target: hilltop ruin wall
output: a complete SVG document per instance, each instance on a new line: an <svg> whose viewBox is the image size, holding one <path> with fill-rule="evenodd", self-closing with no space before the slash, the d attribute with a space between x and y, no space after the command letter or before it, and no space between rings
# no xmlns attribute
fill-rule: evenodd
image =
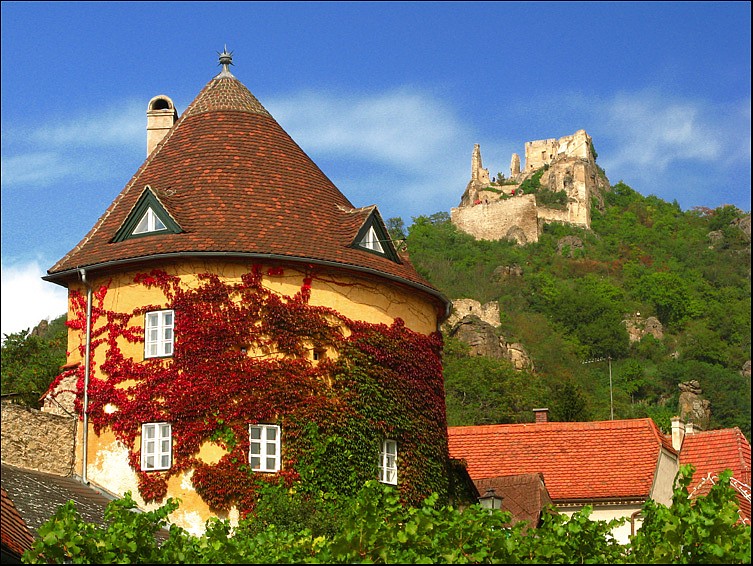
<svg viewBox="0 0 753 566"><path fill-rule="evenodd" d="M510 178L491 181L488 169L483 168L479 144L475 144L471 162L471 178L462 196L459 207L451 209L451 220L461 230L477 238L486 240L513 239L522 244L537 241L544 224L551 222L562 222L590 229L591 197L610 187L608 181L596 164L591 138L583 129L574 134L557 139L530 141L525 144L525 166L521 172L519 155L513 153L510 164ZM543 168L547 168L540 177L540 187L556 192L564 190L568 203L561 209L541 205L534 194L520 194L521 184Z"/></svg>

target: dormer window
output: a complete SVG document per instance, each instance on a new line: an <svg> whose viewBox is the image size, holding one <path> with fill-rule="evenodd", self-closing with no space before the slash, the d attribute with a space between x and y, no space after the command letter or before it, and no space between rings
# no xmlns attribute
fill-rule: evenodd
<svg viewBox="0 0 753 566"><path fill-rule="evenodd" d="M365 236L361 241L361 246L376 252L384 254L384 250L375 231L373 226L370 226Z"/></svg>
<svg viewBox="0 0 753 566"><path fill-rule="evenodd" d="M151 208L149 208L133 231L134 235L165 230L167 230L166 226L154 212Z"/></svg>
<svg viewBox="0 0 753 566"><path fill-rule="evenodd" d="M156 196L149 186L146 186L143 193L111 242L120 242L128 239L153 235L175 233L183 232L175 220L170 216L165 207Z"/></svg>
<svg viewBox="0 0 753 566"><path fill-rule="evenodd" d="M392 243L392 241L380 217L378 212L374 209L360 228L351 246L389 259L397 263L401 263L398 255Z"/></svg>

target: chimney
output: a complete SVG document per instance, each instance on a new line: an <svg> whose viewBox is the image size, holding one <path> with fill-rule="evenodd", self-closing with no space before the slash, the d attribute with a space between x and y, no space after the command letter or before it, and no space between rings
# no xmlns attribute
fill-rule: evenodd
<svg viewBox="0 0 753 566"><path fill-rule="evenodd" d="M692 421L690 421L685 424L685 434L688 435L694 434L695 430L695 427Z"/></svg>
<svg viewBox="0 0 753 566"><path fill-rule="evenodd" d="M686 427L683 423L681 418L677 416L671 418L671 434L672 444L673 448L679 452L681 450L684 439L686 432Z"/></svg>
<svg viewBox="0 0 753 566"><path fill-rule="evenodd" d="M535 423L548 423L548 408L538 408L533 410L535 417Z"/></svg>
<svg viewBox="0 0 753 566"><path fill-rule="evenodd" d="M178 118L177 112L171 99L164 95L158 95L151 99L148 105L147 114L147 157L172 127Z"/></svg>

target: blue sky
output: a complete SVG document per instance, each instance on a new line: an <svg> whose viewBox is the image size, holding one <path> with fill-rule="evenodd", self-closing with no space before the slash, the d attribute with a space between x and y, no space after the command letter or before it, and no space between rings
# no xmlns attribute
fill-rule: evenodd
<svg viewBox="0 0 753 566"><path fill-rule="evenodd" d="M181 113L218 71L217 54L225 45L235 54L232 71L356 206L377 205L384 218L400 216L404 221L456 207L469 180L472 145L480 143L484 165L492 175L509 172L511 153L522 154L525 141L565 136L584 128L593 138L599 161L613 184L622 180L639 192L690 207L732 204L750 211L751 8L749 2L611 3L585 2L186 2L2 2L2 334L15 332L65 312L64 289L39 279L54 263L80 241L145 159L146 103L158 93L170 96Z"/></svg>

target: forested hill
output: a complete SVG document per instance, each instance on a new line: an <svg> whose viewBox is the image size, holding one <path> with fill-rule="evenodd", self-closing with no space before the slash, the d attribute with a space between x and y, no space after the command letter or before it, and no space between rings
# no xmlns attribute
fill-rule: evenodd
<svg viewBox="0 0 753 566"><path fill-rule="evenodd" d="M680 385L696 380L710 406L708 428L739 427L751 439L750 355L751 313L750 290L750 216L732 206L684 211L676 204L640 195L621 182L605 193L603 207L592 206L591 231L558 224L548 224L538 242L521 246L509 241L480 241L455 229L446 212L415 218L407 233L408 254L420 272L451 299L473 299L483 305L498 306L499 316L492 324L466 317L460 326L482 331L478 336L524 352L526 364L520 370L503 356L479 355L456 324L445 325L445 383L449 425L531 422L534 408L549 407L551 421L600 420L650 416L667 432L671 417L679 413ZM33 330L7 336L2 348L2 393L34 406L65 360L66 332L64 316ZM394 238L406 237L401 218L387 220Z"/></svg>
<svg viewBox="0 0 753 566"><path fill-rule="evenodd" d="M531 422L534 408L549 407L551 420L600 420L626 418L651 417L667 432L671 417L679 413L680 384L696 379L710 407L709 429L739 426L750 440L751 426L750 371L751 318L750 285L750 215L732 206L682 211L678 204L643 196L621 182L604 195L604 205L592 204L592 230L549 223L539 241L521 246L509 241L481 241L456 229L445 212L414 218L407 234L407 248L416 269L451 299L474 299L482 305L499 303L499 323L490 325L503 344L521 344L533 366L516 370L507 358L479 355L456 336L457 327L445 325L445 377L449 425ZM406 237L403 219L393 218L387 221L394 238ZM610 368L613 400L610 406Z"/></svg>

